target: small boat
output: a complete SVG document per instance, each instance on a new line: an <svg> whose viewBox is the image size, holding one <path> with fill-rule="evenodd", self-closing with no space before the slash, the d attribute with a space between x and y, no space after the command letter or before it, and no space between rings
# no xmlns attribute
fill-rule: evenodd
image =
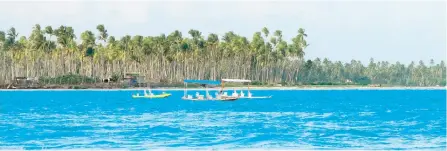
<svg viewBox="0 0 447 151"><path fill-rule="evenodd" d="M250 91L250 85L247 86L248 90L247 88L248 93L246 97L245 95L242 91L242 89L240 94L237 93L235 89L233 93L232 96L234 97L238 97L240 99L263 99L272 98L271 94L270 96L252 96L252 93ZM222 88L223 90L224 82L229 82L246 83L250 83L251 81L252 80L238 79L222 79Z"/></svg>
<svg viewBox="0 0 447 151"><path fill-rule="evenodd" d="M132 95L132 98L166 98L170 96L172 95L168 93L163 93L158 95L150 94L139 95L138 92L136 95Z"/></svg>
<svg viewBox="0 0 447 151"><path fill-rule="evenodd" d="M150 98L148 99L155 98L166 98L172 95L169 93L162 92L162 94L153 94L150 88L147 89L149 90L144 90L144 95L140 95L139 93L132 95L132 98ZM146 92L149 91L149 93Z"/></svg>
<svg viewBox="0 0 447 151"><path fill-rule="evenodd" d="M220 85L221 83L220 81L206 80L184 80L185 87L184 91L184 95L182 98L183 100L200 101L234 101L238 99L238 97L228 96L223 96L219 94L216 94L216 97L214 98L209 94L208 87L210 85ZM187 85L188 83L192 83L199 84L203 85L205 88L205 97L204 95L200 95L197 91L195 97L192 96L187 94Z"/></svg>

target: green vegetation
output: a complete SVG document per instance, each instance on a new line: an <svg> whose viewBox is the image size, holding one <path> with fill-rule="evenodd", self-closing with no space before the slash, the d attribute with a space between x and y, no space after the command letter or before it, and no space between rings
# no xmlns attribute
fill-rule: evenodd
<svg viewBox="0 0 447 151"><path fill-rule="evenodd" d="M391 64L387 62L375 62L372 58L367 66L365 66L359 61L354 60L349 63L342 64L341 62L336 62L334 63L326 59L322 61L318 58L311 62L311 67L308 72L303 73L309 75L300 77L309 78L302 81L311 82L320 82L343 83L349 83L365 85L370 84L392 85L409 86L433 86L440 85L445 86L446 76L446 67L444 61L442 61L436 65L432 59L429 65L425 65L423 61L419 61L418 66L413 62L407 66L398 62L394 64Z"/></svg>
<svg viewBox="0 0 447 151"><path fill-rule="evenodd" d="M53 78L49 77L40 77L39 80L40 83L51 84L72 85L84 84L90 84L95 83L101 81L98 79L92 78L87 76L83 76L79 75L70 74L68 75L58 76Z"/></svg>
<svg viewBox="0 0 447 151"><path fill-rule="evenodd" d="M125 72L137 72L144 76L147 81L169 85L178 85L184 79L207 79L214 80L224 78L239 78L255 80L251 85L335 85L358 84L362 85L373 84L401 85L406 86L425 86L446 85L446 68L444 62L436 63L432 60L428 65L421 61L417 64L404 65L398 62L391 64L387 62L374 62L372 58L370 62L366 67L360 61L352 60L349 64L325 59L304 60L304 49L309 46L305 40L307 36L304 29L298 29L296 35L288 42L283 39L282 31L278 30L271 32L266 27L253 34L251 39L239 35L232 31L226 33L222 36L212 33L205 36L199 31L192 29L186 34L177 31L156 36L128 35L118 38L109 35L104 25L97 25L97 31L84 31L78 37L72 27L62 26L55 29L50 26L43 28L38 24L33 27L32 35L20 37L15 28L11 28L5 32L0 31L0 84L10 83L13 78L18 76L35 77L40 77L42 83L51 84L74 84L98 82L103 78L111 78L111 81L119 81Z"/></svg>

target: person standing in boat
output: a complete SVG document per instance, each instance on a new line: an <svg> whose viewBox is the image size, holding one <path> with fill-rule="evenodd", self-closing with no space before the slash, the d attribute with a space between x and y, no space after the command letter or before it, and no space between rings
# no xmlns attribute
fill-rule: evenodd
<svg viewBox="0 0 447 151"><path fill-rule="evenodd" d="M239 97L239 95L235 89L233 89L234 91L232 95L234 97Z"/></svg>

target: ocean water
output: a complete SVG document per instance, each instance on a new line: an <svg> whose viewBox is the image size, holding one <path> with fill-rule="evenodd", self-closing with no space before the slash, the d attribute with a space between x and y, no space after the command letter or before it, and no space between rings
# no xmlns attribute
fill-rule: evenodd
<svg viewBox="0 0 447 151"><path fill-rule="evenodd" d="M189 149L193 150L206 149L295 149L318 150L326 149L399 150L446 150L446 90L441 90L281 90L252 90L254 96L273 95L272 99L241 99L234 102L207 101L199 102L181 100L184 91L166 91L174 94L166 99L132 99L131 94L139 91L0 91L0 149L57 149L61 150L72 149L112 149L135 150L166 149ZM195 94L193 90L188 94Z"/></svg>

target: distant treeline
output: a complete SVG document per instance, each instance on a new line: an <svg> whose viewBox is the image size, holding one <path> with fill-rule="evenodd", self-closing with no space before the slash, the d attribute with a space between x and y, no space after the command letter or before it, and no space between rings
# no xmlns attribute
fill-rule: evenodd
<svg viewBox="0 0 447 151"><path fill-rule="evenodd" d="M375 62L372 58L367 66L365 66L359 61L352 60L350 63L332 62L326 59L322 60L318 59L312 60L314 61L309 60L303 64L301 82L305 84L312 83L344 83L369 84L394 85L405 86L446 86L446 69L445 62L435 63L432 59L429 64L425 64L422 60L417 63L412 62L408 65L405 65L398 62L393 64L385 61Z"/></svg>
<svg viewBox="0 0 447 151"><path fill-rule="evenodd" d="M8 83L16 77L40 77L41 81L54 84L54 80L62 82L65 75L77 75L79 78L65 78L66 79L86 79L80 82L102 81L97 79L109 78L129 72L137 72L146 77L146 81L162 83L181 83L183 79L208 79L235 78L250 79L259 85L275 84L290 85L310 84L317 85L374 84L382 84L412 86L427 86L446 85L446 68L444 62L436 63L433 60L427 64L421 61L405 65L399 63L377 62L372 61L366 66L359 62L354 60L349 63L335 62L324 59L304 60L304 50L308 45L305 39L307 36L304 29L298 29L296 35L288 43L283 39L282 31L278 30L271 32L266 27L254 33L251 39L239 35L232 31L226 33L222 36L212 33L205 36L199 31L192 29L186 34L176 31L166 35L162 34L155 36L128 35L118 38L109 35L104 25L97 25L97 31L83 31L80 36L75 35L73 27L61 26L54 29L50 26L43 28L38 24L33 27L32 35L20 37L14 27L4 32L0 30L0 84ZM79 76L92 78L80 78Z"/></svg>

